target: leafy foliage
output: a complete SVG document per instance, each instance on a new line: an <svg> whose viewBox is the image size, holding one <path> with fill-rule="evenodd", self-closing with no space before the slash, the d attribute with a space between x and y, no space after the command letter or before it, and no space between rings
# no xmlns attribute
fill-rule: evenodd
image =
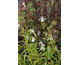
<svg viewBox="0 0 80 65"><path fill-rule="evenodd" d="M32 1L28 0L26 0L28 1L24 0L25 2L25 5L22 5L20 2L18 5L18 21L20 22L18 22L20 25L20 29L18 29L18 65L61 65L61 39L60 41L61 37L61 31L60 27L61 25L60 16L61 18L60 13L61 15L60 10L60 0L59 1L55 0L46 0L42 1L38 0L30 0ZM23 6L27 5L26 6L26 7ZM41 32L38 32L39 31Z"/></svg>

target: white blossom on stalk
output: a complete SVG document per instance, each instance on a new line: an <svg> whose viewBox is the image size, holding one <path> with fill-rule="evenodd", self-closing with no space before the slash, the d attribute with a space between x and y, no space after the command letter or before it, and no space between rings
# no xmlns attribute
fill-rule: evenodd
<svg viewBox="0 0 80 65"><path fill-rule="evenodd" d="M43 44L40 40L39 45L41 45L40 50L44 50L45 52L45 47L44 49L45 45L46 44Z"/></svg>
<svg viewBox="0 0 80 65"><path fill-rule="evenodd" d="M39 44L43 46L45 46L45 44L43 44L40 40Z"/></svg>
<svg viewBox="0 0 80 65"><path fill-rule="evenodd" d="M32 38L32 42L35 42L35 38L33 36Z"/></svg>
<svg viewBox="0 0 80 65"><path fill-rule="evenodd" d="M45 52L45 48L42 46L41 45L40 50L44 50Z"/></svg>

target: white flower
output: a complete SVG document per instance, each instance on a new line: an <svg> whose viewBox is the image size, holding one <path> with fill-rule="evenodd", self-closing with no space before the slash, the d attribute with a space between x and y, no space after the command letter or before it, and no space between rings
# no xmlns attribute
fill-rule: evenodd
<svg viewBox="0 0 80 65"><path fill-rule="evenodd" d="M39 21L43 22L45 19L42 15L40 19L39 17Z"/></svg>
<svg viewBox="0 0 80 65"><path fill-rule="evenodd" d="M45 46L45 44L44 44L40 41L39 43L41 46Z"/></svg>
<svg viewBox="0 0 80 65"><path fill-rule="evenodd" d="M44 49L45 44L43 44L40 40L39 45L41 45L40 50L44 50L45 52L45 47Z"/></svg>
<svg viewBox="0 0 80 65"><path fill-rule="evenodd" d="M34 30L30 30L30 34L34 33Z"/></svg>
<svg viewBox="0 0 80 65"><path fill-rule="evenodd" d="M25 5L25 2L23 2L22 5Z"/></svg>
<svg viewBox="0 0 80 65"><path fill-rule="evenodd" d="M40 46L42 42L40 40L39 44Z"/></svg>
<svg viewBox="0 0 80 65"><path fill-rule="evenodd" d="M26 7L25 2L24 2L21 4L25 6L23 7Z"/></svg>
<svg viewBox="0 0 80 65"><path fill-rule="evenodd" d="M40 50L44 50L45 52L45 48L42 46L41 45Z"/></svg>
<svg viewBox="0 0 80 65"><path fill-rule="evenodd" d="M35 38L33 36L32 38L32 42L35 42Z"/></svg>

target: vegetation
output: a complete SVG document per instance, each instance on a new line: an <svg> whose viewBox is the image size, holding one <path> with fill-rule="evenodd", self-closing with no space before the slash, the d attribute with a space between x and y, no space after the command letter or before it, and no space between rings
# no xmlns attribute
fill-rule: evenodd
<svg viewBox="0 0 80 65"><path fill-rule="evenodd" d="M61 5L60 0L22 0L18 1L18 65L61 65Z"/></svg>

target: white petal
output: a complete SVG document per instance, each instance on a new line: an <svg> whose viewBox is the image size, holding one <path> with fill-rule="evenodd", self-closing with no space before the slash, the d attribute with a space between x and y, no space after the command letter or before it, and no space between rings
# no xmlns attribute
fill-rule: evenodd
<svg viewBox="0 0 80 65"><path fill-rule="evenodd" d="M40 40L39 45L41 42Z"/></svg>
<svg viewBox="0 0 80 65"><path fill-rule="evenodd" d="M45 49L42 45L40 49L41 50L45 50Z"/></svg>
<svg viewBox="0 0 80 65"><path fill-rule="evenodd" d="M44 46L46 45L42 43L42 46Z"/></svg>
<svg viewBox="0 0 80 65"><path fill-rule="evenodd" d="M41 19L41 22L45 21L43 20L45 19Z"/></svg>
<svg viewBox="0 0 80 65"><path fill-rule="evenodd" d="M40 16L42 17L38 19L42 22L45 20L43 16Z"/></svg>

